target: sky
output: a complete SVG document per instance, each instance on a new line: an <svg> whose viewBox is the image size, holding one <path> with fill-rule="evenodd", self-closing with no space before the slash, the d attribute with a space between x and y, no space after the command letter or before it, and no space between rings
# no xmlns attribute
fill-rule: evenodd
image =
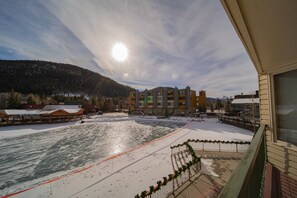
<svg viewBox="0 0 297 198"><path fill-rule="evenodd" d="M197 91L205 89L207 96L214 97L231 96L242 93L251 93L258 89L257 78L257 73L242 44L228 18L219 0L120 0L51 0L47 1L39 0L0 0L0 59L11 60L22 59L41 60L73 64L90 70L111 78L118 82L140 90L153 88L159 86L166 86L182 88L188 86ZM120 63L112 57L112 47L119 42L125 44L128 49L128 57L126 61Z"/></svg>

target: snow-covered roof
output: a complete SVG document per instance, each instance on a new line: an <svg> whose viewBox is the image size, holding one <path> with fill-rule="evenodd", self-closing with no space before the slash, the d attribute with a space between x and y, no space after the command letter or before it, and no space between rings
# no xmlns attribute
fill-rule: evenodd
<svg viewBox="0 0 297 198"><path fill-rule="evenodd" d="M82 109L62 109L65 111L69 113L77 113Z"/></svg>
<svg viewBox="0 0 297 198"><path fill-rule="evenodd" d="M43 110L39 112L41 113L40 114L44 115L45 114L50 114L58 110Z"/></svg>
<svg viewBox="0 0 297 198"><path fill-rule="evenodd" d="M75 113L79 113L77 112L81 111L81 109L56 109L52 110L43 110L39 113L44 115L45 114L50 114L60 110L64 111L71 114Z"/></svg>
<svg viewBox="0 0 297 198"><path fill-rule="evenodd" d="M2 114L10 116L17 115L24 115L22 116L29 115L33 115L50 114L59 110L62 110L70 114L72 114L77 113L81 111L81 108L70 108L64 109L60 108L62 109L56 109L48 110L44 109L40 110L36 110L18 109L4 109L0 110L0 113L4 113Z"/></svg>
<svg viewBox="0 0 297 198"><path fill-rule="evenodd" d="M79 105L45 105L43 109L44 110L54 110L61 109L65 110L66 109L81 109L81 106Z"/></svg>
<svg viewBox="0 0 297 198"><path fill-rule="evenodd" d="M259 102L259 98L237 98L239 99L234 99L232 102L232 104L251 104L255 103L258 104Z"/></svg>
<svg viewBox="0 0 297 198"><path fill-rule="evenodd" d="M40 110L34 110L18 109L4 109L6 110L1 110L1 112L7 115L36 115L40 113Z"/></svg>

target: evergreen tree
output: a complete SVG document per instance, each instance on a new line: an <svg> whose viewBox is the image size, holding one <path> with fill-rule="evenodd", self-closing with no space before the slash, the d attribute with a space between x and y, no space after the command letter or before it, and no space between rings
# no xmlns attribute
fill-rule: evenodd
<svg viewBox="0 0 297 198"><path fill-rule="evenodd" d="M227 97L225 104L224 103L224 108L225 112L230 112L231 110L231 100L228 98Z"/></svg>
<svg viewBox="0 0 297 198"><path fill-rule="evenodd" d="M199 106L199 112L206 112L206 108L203 106Z"/></svg>
<svg viewBox="0 0 297 198"><path fill-rule="evenodd" d="M218 97L215 104L215 109L221 109L223 106L221 101Z"/></svg>
<svg viewBox="0 0 297 198"><path fill-rule="evenodd" d="M27 99L27 104L31 105L35 105L36 104L35 100L34 100L32 95L29 95Z"/></svg>
<svg viewBox="0 0 297 198"><path fill-rule="evenodd" d="M97 101L95 96L92 96L91 99L91 104L93 105L97 105Z"/></svg>
<svg viewBox="0 0 297 198"><path fill-rule="evenodd" d="M8 101L8 108L11 109L16 109L20 107L20 101L19 94L13 91L15 90L12 89L9 96Z"/></svg>

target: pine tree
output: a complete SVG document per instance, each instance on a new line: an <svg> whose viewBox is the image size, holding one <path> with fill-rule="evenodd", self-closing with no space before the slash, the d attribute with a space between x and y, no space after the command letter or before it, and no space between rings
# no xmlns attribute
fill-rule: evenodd
<svg viewBox="0 0 297 198"><path fill-rule="evenodd" d="M29 95L28 99L27 100L27 104L30 105L35 105L36 104L35 100L34 100L32 95Z"/></svg>
<svg viewBox="0 0 297 198"><path fill-rule="evenodd" d="M215 106L215 109L221 109L223 106L220 99L218 98L217 98Z"/></svg>
<svg viewBox="0 0 297 198"><path fill-rule="evenodd" d="M231 110L231 102L229 98L227 98L225 104L224 103L224 108L225 112L230 112Z"/></svg>
<svg viewBox="0 0 297 198"><path fill-rule="evenodd" d="M20 107L20 101L19 94L13 91L15 90L12 89L9 96L8 101L8 108L11 109L16 109Z"/></svg>

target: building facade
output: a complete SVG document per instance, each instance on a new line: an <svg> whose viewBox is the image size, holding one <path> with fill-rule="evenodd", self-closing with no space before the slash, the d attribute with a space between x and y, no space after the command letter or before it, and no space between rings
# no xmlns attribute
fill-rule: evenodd
<svg viewBox="0 0 297 198"><path fill-rule="evenodd" d="M0 109L0 126L15 125L28 124L47 123L62 122L75 121L82 118L84 110L80 107L82 106L74 105L45 105L43 108L39 109Z"/></svg>
<svg viewBox="0 0 297 198"><path fill-rule="evenodd" d="M206 95L206 91L202 90L200 91L199 92L199 96L196 96L196 108L201 112L206 112L206 101L207 103Z"/></svg>
<svg viewBox="0 0 297 198"><path fill-rule="evenodd" d="M232 110L236 116L242 117L243 118L247 120L251 120L257 118L259 118L260 114L259 113L259 92L257 91L256 90L255 94L245 94L235 95L234 98L231 103Z"/></svg>
<svg viewBox="0 0 297 198"><path fill-rule="evenodd" d="M254 65L258 74L260 113L260 123L264 126L266 173L263 193L262 197L297 197L297 102L297 34L296 15L297 5L297 1L245 0L221 0L226 12ZM237 189L230 189L231 192Z"/></svg>
<svg viewBox="0 0 297 198"><path fill-rule="evenodd" d="M157 115L162 115L166 116L171 115L181 115L185 116L192 115L196 110L196 92L192 90L188 86L184 89L178 89L177 87L173 88L169 87L159 87L149 90L144 90L143 92L139 92L138 90L131 92L128 98L129 104L129 109L132 114Z"/></svg>

